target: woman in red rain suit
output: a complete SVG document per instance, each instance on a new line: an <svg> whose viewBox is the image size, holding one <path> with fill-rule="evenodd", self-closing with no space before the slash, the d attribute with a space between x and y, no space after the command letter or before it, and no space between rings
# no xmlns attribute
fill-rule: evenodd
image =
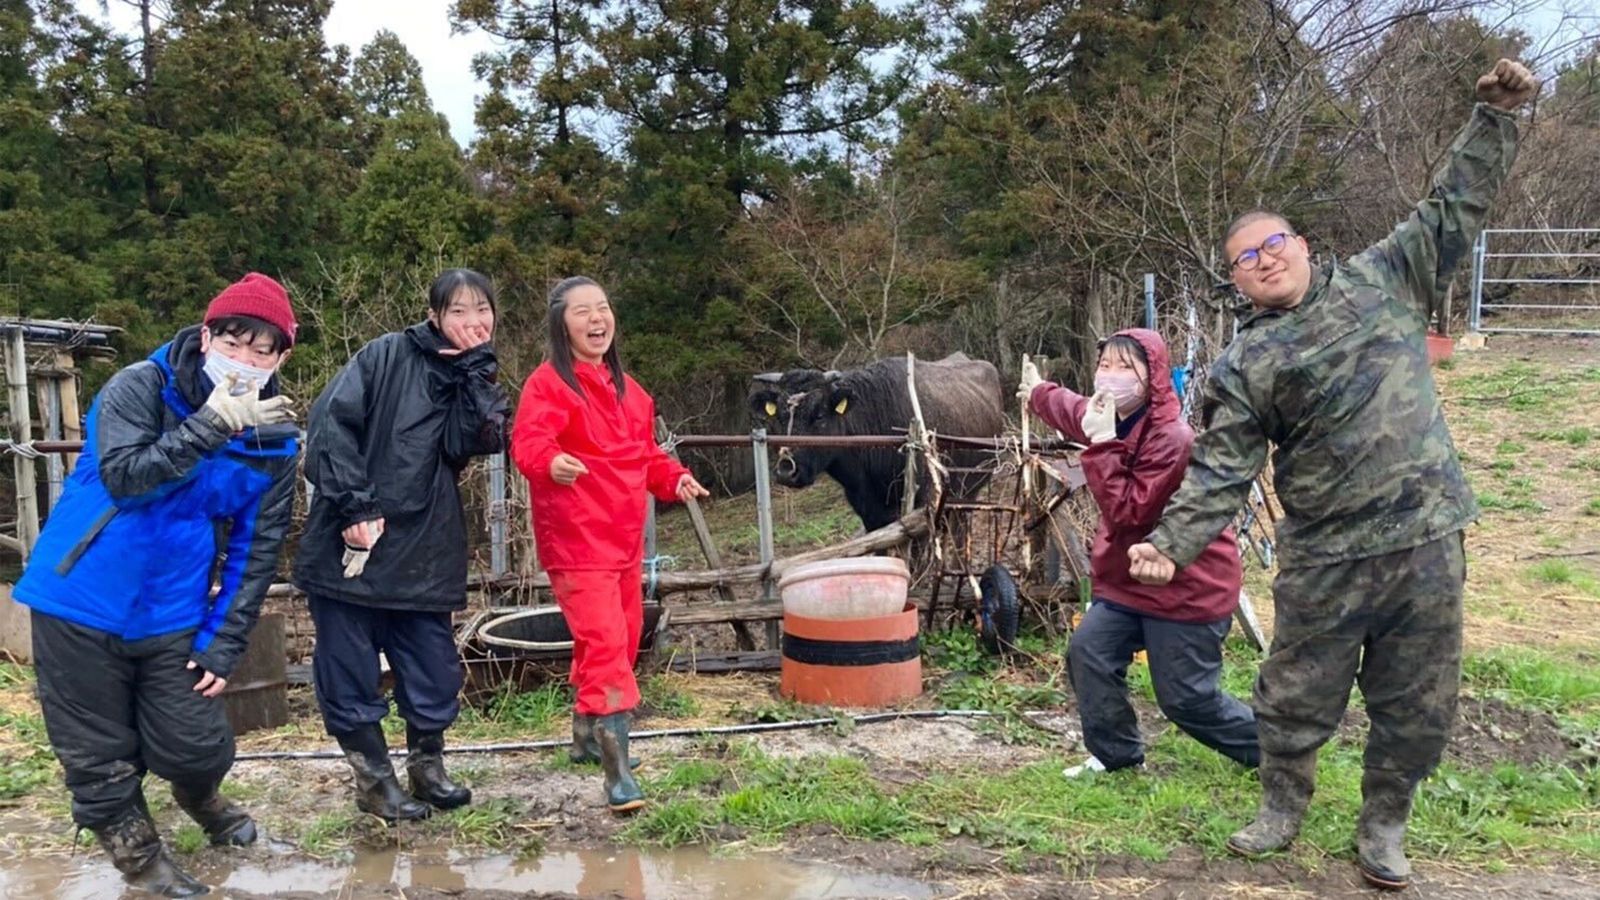
<svg viewBox="0 0 1600 900"><path fill-rule="evenodd" d="M639 809L646 802L631 774L628 753L629 713L640 701L634 670L642 626L641 571L647 492L663 502L708 495L686 468L669 457L653 440L654 401L622 368L616 343L617 323L605 291L591 279L579 276L560 281L548 294L548 357L525 382L512 434L512 457L529 482L537 553L574 639L571 679L576 690L573 761L602 763L608 806L617 813Z"/></svg>

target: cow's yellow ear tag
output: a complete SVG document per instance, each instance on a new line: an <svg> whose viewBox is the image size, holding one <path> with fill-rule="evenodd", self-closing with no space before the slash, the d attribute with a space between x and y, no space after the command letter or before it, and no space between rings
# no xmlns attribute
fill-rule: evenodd
<svg viewBox="0 0 1600 900"><path fill-rule="evenodd" d="M848 398L841 398L835 406L835 410L837 414L841 415L845 414L849 403Z"/></svg>
<svg viewBox="0 0 1600 900"><path fill-rule="evenodd" d="M765 412L769 417L777 415L777 405L771 401L765 403Z"/></svg>

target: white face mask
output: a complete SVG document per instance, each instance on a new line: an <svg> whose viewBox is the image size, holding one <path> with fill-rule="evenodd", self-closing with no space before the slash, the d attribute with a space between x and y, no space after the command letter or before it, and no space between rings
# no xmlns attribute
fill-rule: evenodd
<svg viewBox="0 0 1600 900"><path fill-rule="evenodd" d="M226 384L230 375L237 377L236 385L228 392L235 397L251 392L253 383L257 389L265 386L268 380L274 373L276 369L261 369L232 359L214 351L204 354L203 370L214 386Z"/></svg>

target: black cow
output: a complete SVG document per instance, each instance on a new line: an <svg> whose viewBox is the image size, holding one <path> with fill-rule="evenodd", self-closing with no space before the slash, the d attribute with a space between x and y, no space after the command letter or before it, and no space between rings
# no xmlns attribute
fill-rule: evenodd
<svg viewBox="0 0 1600 900"><path fill-rule="evenodd" d="M803 369L757 375L749 399L754 424L776 435L892 435L904 432L913 416L907 385L905 359L897 356L844 372ZM798 488L812 484L824 471L840 483L850 504L869 532L897 520L902 503L904 458L899 448L803 448L781 451L773 471L780 484ZM1005 430L1004 394L998 372L992 364L957 354L935 362L918 361L915 369L919 400L927 428L937 433L964 436L998 436ZM945 457L953 467L972 467L993 456L986 450L945 448ZM984 476L951 475L946 490L955 497L970 497L983 486ZM927 477L923 470L919 495L927 488Z"/></svg>

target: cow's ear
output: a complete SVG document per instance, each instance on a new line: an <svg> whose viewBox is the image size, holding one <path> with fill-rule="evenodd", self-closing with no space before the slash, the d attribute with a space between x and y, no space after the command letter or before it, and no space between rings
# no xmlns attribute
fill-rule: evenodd
<svg viewBox="0 0 1600 900"><path fill-rule="evenodd" d="M836 383L831 393L831 403L834 413L841 416L845 415L854 401L853 392L848 385Z"/></svg>
<svg viewBox="0 0 1600 900"><path fill-rule="evenodd" d="M779 392L770 390L752 392L749 401L752 413L757 417L776 418L783 398Z"/></svg>

